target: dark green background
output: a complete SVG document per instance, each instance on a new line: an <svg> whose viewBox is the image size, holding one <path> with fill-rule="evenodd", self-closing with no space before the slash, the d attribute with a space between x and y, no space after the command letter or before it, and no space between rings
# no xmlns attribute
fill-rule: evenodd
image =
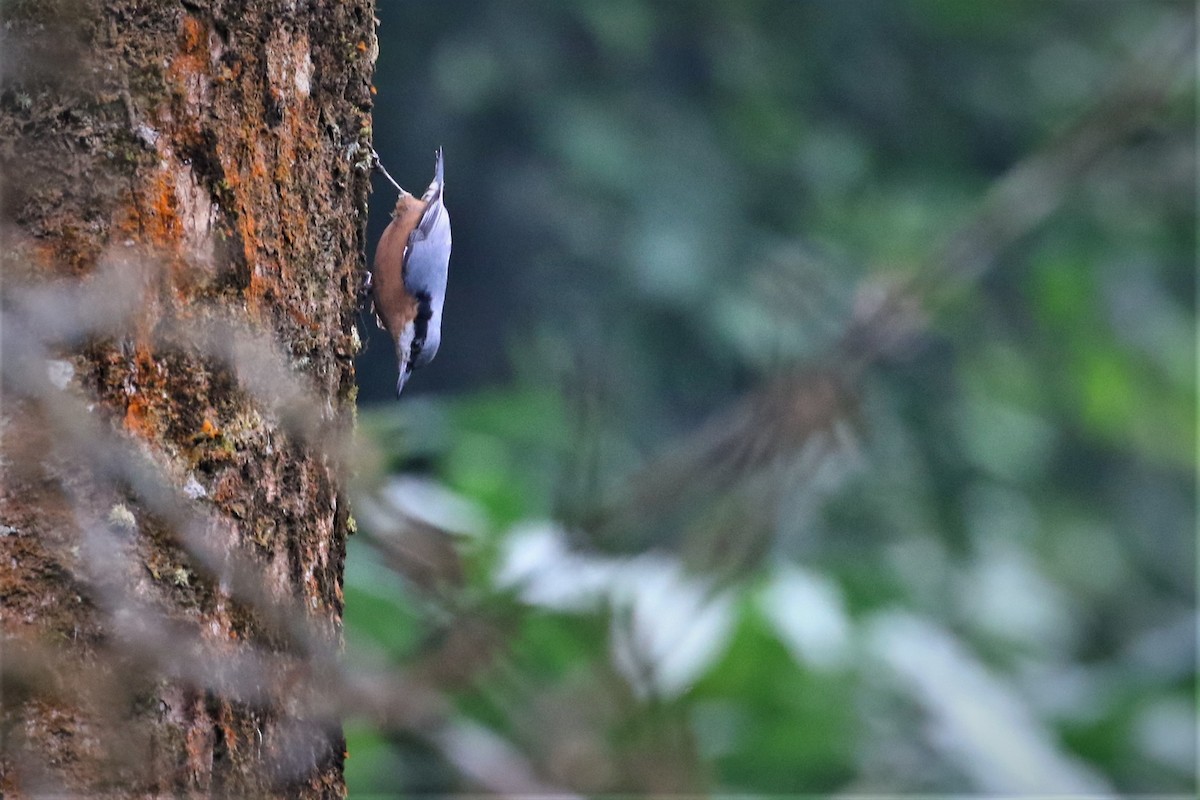
<svg viewBox="0 0 1200 800"><path fill-rule="evenodd" d="M431 477L473 504L480 530L463 545L465 584L437 599L378 568L378 551L355 541L346 567L349 646L377 647L405 670L466 618L484 617L503 632L503 657L448 694L458 710L508 740L546 780L587 792L672 790L753 793L1017 792L1020 774L1042 775L1013 752L1053 753L1046 790L1065 785L1143 793L1195 792L1195 57L1153 122L1089 169L1050 218L1006 249L981 281L954 288L906 353L874 368L863 381L853 446L812 475L778 477L764 496L740 484L709 489L687 523L669 509L597 541L576 527L662 451L755 388L828 356L859 297L899 275L919 274L1007 169L1061 136L1108 90L1149 36L1193 23L1192 3L977 0L692 2L458 0L453 3L381 1L374 140L392 175L416 192L430 180L435 147L444 146L454 246L441 352L394 403L390 344L374 332L360 365L361 430L380 470L363 469L362 498L402 471ZM729 602L729 636L683 689L639 699L612 665L613 606L567 611L539 607L495 579L515 527L538 519L566 522L573 547L597 559L676 558ZM353 795L467 791L471 786L427 746L350 721L348 776ZM795 656L765 610L780 579L796 570L844 615L842 655L821 666ZM889 660L886 630L922 647L915 678ZM546 737L560 728L577 732L588 769L563 757ZM706 536L739 556L718 564L689 558ZM393 197L378 180L371 213L375 242ZM954 724L952 708L983 726L978 743ZM982 673L1000 700L972 683ZM784 614L809 615L802 601Z"/></svg>

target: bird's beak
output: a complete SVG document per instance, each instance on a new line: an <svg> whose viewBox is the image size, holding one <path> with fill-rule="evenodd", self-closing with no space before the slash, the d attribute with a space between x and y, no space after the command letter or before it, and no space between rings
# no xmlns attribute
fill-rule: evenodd
<svg viewBox="0 0 1200 800"><path fill-rule="evenodd" d="M411 370L407 369L407 365L401 364L398 379L396 386L396 394L397 400L401 395L402 391L411 373Z"/></svg>

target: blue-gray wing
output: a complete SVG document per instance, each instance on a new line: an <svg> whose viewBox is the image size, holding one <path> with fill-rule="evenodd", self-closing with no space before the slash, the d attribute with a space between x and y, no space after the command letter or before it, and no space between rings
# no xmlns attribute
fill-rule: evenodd
<svg viewBox="0 0 1200 800"><path fill-rule="evenodd" d="M444 168L442 150L438 150L434 179L423 197L428 204L421 219L409 238L404 271L405 288L419 302L419 308L414 341L419 342L419 350L414 347L414 366L422 366L432 360L440 344L440 327L448 274L448 263L452 245L450 219L443 202Z"/></svg>

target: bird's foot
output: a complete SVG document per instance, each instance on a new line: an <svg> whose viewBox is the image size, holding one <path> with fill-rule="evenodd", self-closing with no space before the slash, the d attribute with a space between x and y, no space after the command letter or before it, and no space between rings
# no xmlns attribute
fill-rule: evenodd
<svg viewBox="0 0 1200 800"><path fill-rule="evenodd" d="M373 169L380 172L402 195L405 191L383 166L377 151L372 148L371 153L371 165Z"/></svg>

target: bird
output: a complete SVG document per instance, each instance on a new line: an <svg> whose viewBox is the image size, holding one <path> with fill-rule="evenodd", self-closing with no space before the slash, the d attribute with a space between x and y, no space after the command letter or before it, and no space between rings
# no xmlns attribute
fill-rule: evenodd
<svg viewBox="0 0 1200 800"><path fill-rule="evenodd" d="M440 346L442 314L445 297L452 240L449 215L444 204L444 154L440 146L436 152L435 173L432 182L420 198L414 197L391 178L374 153L374 164L400 192L390 222L383 232L376 249L372 271L367 278L377 324L388 333L394 344L398 366L396 397L399 398L412 372L432 361Z"/></svg>

